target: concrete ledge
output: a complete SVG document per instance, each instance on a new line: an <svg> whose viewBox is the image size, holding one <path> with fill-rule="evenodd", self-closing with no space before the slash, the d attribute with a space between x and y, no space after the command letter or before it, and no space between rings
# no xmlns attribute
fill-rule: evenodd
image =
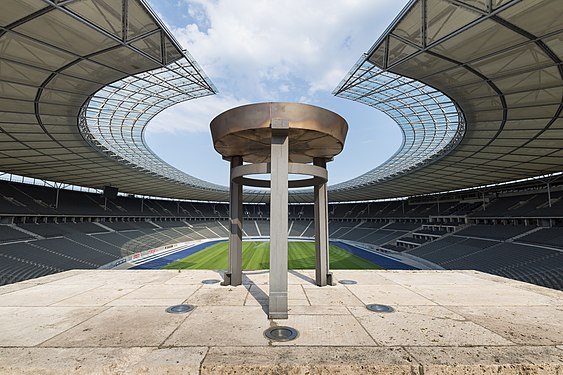
<svg viewBox="0 0 563 375"><path fill-rule="evenodd" d="M167 348L163 349L146 347L138 347L134 348L0 348L0 374L40 374L51 375L82 374L86 375L97 374L198 374L202 360L207 352L208 348Z"/></svg>
<svg viewBox="0 0 563 375"><path fill-rule="evenodd" d="M147 347L125 348L0 348L0 374L51 374L55 375L78 374L277 374L386 374L394 375L465 374L560 374L563 370L563 352L557 348L539 346L535 347L479 347L457 348L433 347L380 347L374 348L356 347L314 348L294 347L211 347L153 348Z"/></svg>
<svg viewBox="0 0 563 375"><path fill-rule="evenodd" d="M267 271L245 273L242 286L224 287L214 284L202 284L202 280L220 278L216 271L120 271L71 271L0 288L0 374L304 374L563 374L563 292L472 271L334 271L334 279L351 279L357 281L356 285L314 286L313 271L291 271L289 291L289 318L285 320L268 320L267 296L269 292ZM262 334L265 329L275 325L288 325L299 330L298 339L288 342L272 342ZM178 303L196 304L195 310L186 314L167 314L165 308ZM387 314L369 312L364 306L369 303L390 304L396 312Z"/></svg>
<svg viewBox="0 0 563 375"><path fill-rule="evenodd" d="M201 374L245 374L249 373L266 374L376 374L406 375L418 374L419 366L403 348L381 348L347 347L326 348L320 347L309 348L297 347L268 347L264 348L248 347L241 348L211 348L201 368Z"/></svg>

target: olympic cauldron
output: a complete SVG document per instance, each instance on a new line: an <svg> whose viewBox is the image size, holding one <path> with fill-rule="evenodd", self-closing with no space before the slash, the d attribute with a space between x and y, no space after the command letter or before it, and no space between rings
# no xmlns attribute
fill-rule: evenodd
<svg viewBox="0 0 563 375"><path fill-rule="evenodd" d="M269 319L286 319L288 315L288 188L314 187L316 262L316 285L321 286L332 285L332 276L329 270L328 235L327 162L342 151L348 128L347 122L338 114L319 107L298 103L283 103L273 102L246 105L227 110L213 119L210 124L214 147L230 164L230 213L229 266L222 285L237 285L242 284L242 234L243 200L242 189L243 185L265 188L270 188L270 268ZM252 177L252 175L270 174L270 181ZM289 174L309 177L289 181Z"/></svg>

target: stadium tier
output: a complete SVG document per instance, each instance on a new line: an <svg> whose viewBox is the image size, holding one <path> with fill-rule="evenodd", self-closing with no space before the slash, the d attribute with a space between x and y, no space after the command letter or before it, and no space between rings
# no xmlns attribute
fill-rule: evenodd
<svg viewBox="0 0 563 375"><path fill-rule="evenodd" d="M560 91L563 85L560 2L503 2L426 1L412 0L337 86L333 94L385 112L402 129L403 143L391 158L360 176L329 187L329 235L334 239L364 244L377 251L416 256L446 268L473 268L556 287L561 265L563 210L561 112ZM144 1L126 0L122 7L98 6L96 1L70 2L37 1L33 5L11 0L2 5L7 11L0 42L5 41L0 57L2 90L0 170L9 181L16 175L52 186L0 181L0 241L3 283L72 268L94 268L116 258L172 243L227 237L230 230L228 188L189 175L170 166L148 148L142 136L154 115L180 102L214 94L217 89ZM243 192L243 234L248 237L269 237L269 192L248 189ZM289 194L289 237L314 238L312 192L300 189ZM86 192L63 188L81 186L100 193ZM51 32L36 31L41 24L49 25Z"/></svg>
<svg viewBox="0 0 563 375"><path fill-rule="evenodd" d="M464 193L440 198L447 203L429 202L429 198L419 198L402 201L330 204L330 239L366 244L377 251L415 256L447 269L474 269L558 289L562 289L563 270L561 259L563 252L563 210L559 205L560 190L551 193L552 207L547 207L554 215L546 215L547 194L540 192L491 191L477 202L470 202L478 198ZM61 190L59 194L59 206L55 208L52 198L56 196L56 189L3 181L0 185L3 194L0 230L0 256L3 262L1 280L5 284L75 268L92 269L135 253L177 243L228 237L228 204L163 200L120 196L106 201L100 194ZM243 232L246 237L269 237L268 205L244 204ZM289 206L289 236L306 239L314 238L313 206L304 204Z"/></svg>

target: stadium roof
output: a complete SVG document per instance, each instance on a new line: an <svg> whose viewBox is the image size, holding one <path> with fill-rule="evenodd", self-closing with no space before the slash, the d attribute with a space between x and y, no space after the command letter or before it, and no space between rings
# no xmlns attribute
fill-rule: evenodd
<svg viewBox="0 0 563 375"><path fill-rule="evenodd" d="M563 106L563 6L559 0L526 1L488 0L419 0L410 2L384 34L352 70L335 91L336 95L372 106L389 114L403 130L405 138L402 148L383 165L359 177L331 187L330 200L358 200L423 194L477 186L535 176L563 170L563 121L560 116ZM458 128L450 141L443 135L451 128ZM452 100L440 98L440 92ZM459 114L456 121L455 108Z"/></svg>
<svg viewBox="0 0 563 375"><path fill-rule="evenodd" d="M72 1L4 0L0 17L0 171L82 186L100 188L107 185L117 186L121 191L147 195L196 199L227 199L227 188L199 180L171 167L150 151L143 138L144 127L151 118L164 109L178 102L213 94L216 90L195 62L183 49L142 0L106 1Z"/></svg>
<svg viewBox="0 0 563 375"><path fill-rule="evenodd" d="M563 53L563 8L558 0L528 1L478 0L419 0L410 2L394 22L336 89L334 94L375 107L391 116L403 130L405 140L400 150L384 164L359 177L330 188L331 201L362 200L422 194L470 187L563 171L563 122L560 117L563 103L563 69L560 58ZM5 0L0 15L0 171L89 187L111 185L130 193L198 200L227 200L227 188L194 178L166 164L148 148L142 136L146 125L156 114L178 102L213 94L216 89L142 0L106 1ZM245 201L266 201L269 197L264 192L246 192ZM311 201L311 193L291 193L290 202Z"/></svg>

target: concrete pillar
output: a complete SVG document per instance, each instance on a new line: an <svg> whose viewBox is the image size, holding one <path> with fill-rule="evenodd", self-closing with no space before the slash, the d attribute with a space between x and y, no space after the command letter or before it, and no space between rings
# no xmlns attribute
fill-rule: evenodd
<svg viewBox="0 0 563 375"><path fill-rule="evenodd" d="M230 229L229 240L228 269L223 284L235 286L242 284L242 220L243 214L242 185L234 182L232 178L232 169L243 164L242 157L231 157L230 195Z"/></svg>
<svg viewBox="0 0 563 375"><path fill-rule="evenodd" d="M59 201L60 187L57 187L56 190L56 197L55 208L58 209Z"/></svg>
<svg viewBox="0 0 563 375"><path fill-rule="evenodd" d="M315 277L317 286L324 286L332 284L332 276L329 272L329 244L328 221L328 209L327 182L314 186L314 213L315 235L316 260ZM320 158L314 158L313 164L321 167L326 168L326 159Z"/></svg>
<svg viewBox="0 0 563 375"><path fill-rule="evenodd" d="M288 167L288 158L289 154L288 135L289 123L283 120L273 119L271 124L272 132L271 155L271 187L270 236L270 252L269 295L269 319L288 319L288 313Z"/></svg>

